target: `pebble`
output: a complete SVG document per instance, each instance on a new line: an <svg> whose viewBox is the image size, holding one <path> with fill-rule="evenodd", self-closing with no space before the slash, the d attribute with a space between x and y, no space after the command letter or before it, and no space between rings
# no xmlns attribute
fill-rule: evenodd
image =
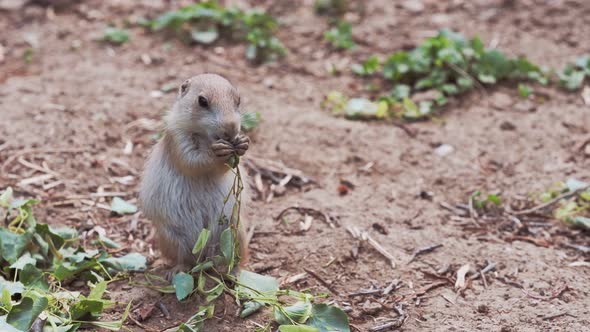
<svg viewBox="0 0 590 332"><path fill-rule="evenodd" d="M402 7L407 10L413 13L419 13L423 11L425 7L422 1L414 0L409 0L402 2Z"/></svg>
<svg viewBox="0 0 590 332"><path fill-rule="evenodd" d="M453 151L454 153L454 147L448 144L441 144L441 145L437 147L434 151L435 154L442 157L451 154Z"/></svg>

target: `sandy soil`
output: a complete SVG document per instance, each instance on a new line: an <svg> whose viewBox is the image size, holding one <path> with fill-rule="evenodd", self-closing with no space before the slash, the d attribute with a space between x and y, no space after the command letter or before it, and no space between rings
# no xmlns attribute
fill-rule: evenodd
<svg viewBox="0 0 590 332"><path fill-rule="evenodd" d="M318 185L299 190L293 188L268 202L254 200L246 217L257 226L251 246L251 269L279 277L289 277L311 269L332 285L334 302L348 308L354 330L365 331L399 315L393 308L401 303L408 317L399 331L590 331L589 268L568 266L573 261L587 260L590 256L563 244L590 245L589 235L567 229L556 221L534 230L536 238L547 240L548 247L511 239L506 221L480 220L480 226L458 222L440 203L465 203L472 191L499 192L510 202L570 177L590 181L590 159L574 151L574 146L590 131L590 109L578 94L567 94L552 88L541 89L547 101L525 105L513 85L461 97L434 121L411 124L415 137L388 123L347 121L320 109L320 100L332 89L363 96L363 82L345 70L342 76L332 76L324 69L331 64L344 68L372 53L383 55L398 49L412 47L441 27L449 27L470 36L474 34L514 55L526 54L533 62L556 67L590 51L590 3L581 0L463 1L423 1L424 8L417 13L387 0L367 1L365 17L352 28L359 47L349 54L330 51L322 41L326 18L314 16L310 1L281 2L270 7L272 1L252 1L256 5L269 8L282 24L279 35L290 51L283 61L257 67L249 65L244 57L244 46L221 42L216 48L188 47L159 35L146 34L141 28L131 28L131 42L117 48L95 41L109 21L118 24L138 16L153 15L178 6L179 1L107 1L74 3L54 11L36 6L0 13L0 41L5 53L0 65L0 187L13 186L20 195L42 198L36 214L49 222L73 224L82 231L103 226L111 237L148 256L154 268L162 265L156 246L151 241L152 227L141 215L120 217L71 197L79 194L91 200L90 193L120 191L132 202L136 201L138 176L158 129L145 127L146 122L158 123L174 99L174 93L154 94L163 84L178 83L197 73L212 71L226 76L239 86L246 109L261 112L264 121L252 134L251 156L281 161L317 180ZM133 314L160 301L173 313L168 320L158 310L139 327L128 320L129 329L158 331L184 320L195 311L196 302L178 303L172 296L121 283L112 287L112 298L136 303ZM288 225L273 220L283 209L294 205L309 207L337 216L340 226L333 228L316 218L308 232L300 233L298 215L290 215ZM249 331L264 320L259 315L245 321L238 319L228 297L209 326L211 331ZM497 267L458 296L453 285L457 270L465 263L480 271L492 261ZM397 259L396 269L368 245L361 245L355 258L351 252L360 245L345 229L354 226L366 231ZM19 157L59 173L43 183L19 186L18 181L40 174L18 162ZM290 287L318 293L330 291L309 275ZM400 287L387 295L348 295L364 289L387 287L395 279ZM407 264L413 250L436 244L444 246ZM441 144L453 145L454 151L442 158L433 152ZM338 188L342 179L355 184L347 195L339 195ZM447 264L449 273L435 279L432 274ZM32 63L23 62L23 54L33 46ZM123 152L128 140L134 144L131 155ZM424 288L441 284L423 293Z"/></svg>

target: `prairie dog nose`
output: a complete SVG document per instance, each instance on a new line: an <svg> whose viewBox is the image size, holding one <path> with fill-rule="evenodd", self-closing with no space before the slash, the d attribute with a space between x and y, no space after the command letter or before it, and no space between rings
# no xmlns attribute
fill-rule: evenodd
<svg viewBox="0 0 590 332"><path fill-rule="evenodd" d="M235 125L234 123L227 123L222 125L220 129L221 129L218 135L218 138L221 139L231 142L235 140L239 133L239 125Z"/></svg>

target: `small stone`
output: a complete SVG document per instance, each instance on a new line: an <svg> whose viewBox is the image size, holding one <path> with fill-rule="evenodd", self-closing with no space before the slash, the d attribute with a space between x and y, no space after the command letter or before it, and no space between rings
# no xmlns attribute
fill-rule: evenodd
<svg viewBox="0 0 590 332"><path fill-rule="evenodd" d="M437 147L434 151L435 154L442 157L454 152L454 147L448 144L441 144L441 145Z"/></svg>
<svg viewBox="0 0 590 332"><path fill-rule="evenodd" d="M500 124L500 129L503 130L508 131L512 131L516 129L516 126L512 123L508 121L505 121Z"/></svg>
<svg viewBox="0 0 590 332"><path fill-rule="evenodd" d="M26 4L27 0L0 0L0 10L11 11L20 9Z"/></svg>
<svg viewBox="0 0 590 332"><path fill-rule="evenodd" d="M503 110L508 108L509 107L513 104L512 99L509 95L499 92L495 92L491 97L491 102L492 104L495 108Z"/></svg>
<svg viewBox="0 0 590 332"><path fill-rule="evenodd" d="M489 313L489 308L488 306L484 304L480 304L477 308L477 311L482 314L486 314Z"/></svg>
<svg viewBox="0 0 590 332"><path fill-rule="evenodd" d="M158 90L154 90L150 92L150 97L154 98L158 99L156 98L160 98L165 94L162 91Z"/></svg>
<svg viewBox="0 0 590 332"><path fill-rule="evenodd" d="M416 0L409 0L402 2L402 7L407 10L413 13L419 13L423 11L425 7L422 1Z"/></svg>
<svg viewBox="0 0 590 332"><path fill-rule="evenodd" d="M514 105L514 109L518 111L525 112L534 112L536 109L536 104L533 102L529 100L523 100L525 101L518 102L518 103Z"/></svg>
<svg viewBox="0 0 590 332"><path fill-rule="evenodd" d="M368 300L363 304L362 309L363 313L367 314L368 315L374 315L380 312L382 309L383 308L381 304L376 302L372 302L369 300Z"/></svg>

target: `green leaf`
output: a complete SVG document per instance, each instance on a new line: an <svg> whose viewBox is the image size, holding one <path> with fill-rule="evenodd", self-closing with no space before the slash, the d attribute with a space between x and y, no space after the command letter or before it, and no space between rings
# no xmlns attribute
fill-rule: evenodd
<svg viewBox="0 0 590 332"><path fill-rule="evenodd" d="M110 257L99 260L103 264L109 266L119 271L144 271L147 266L147 262L146 257L138 253L130 253L120 257Z"/></svg>
<svg viewBox="0 0 590 332"><path fill-rule="evenodd" d="M390 94L390 96L399 101L403 100L405 98L409 98L411 91L411 89L409 85L403 84L397 84L393 89Z"/></svg>
<svg viewBox="0 0 590 332"><path fill-rule="evenodd" d="M569 192L572 192L588 187L589 184L585 182L583 182L573 178L571 178L566 181L566 185L568 189Z"/></svg>
<svg viewBox="0 0 590 332"><path fill-rule="evenodd" d="M376 118L379 112L379 105L376 103L364 98L351 98L346 104L344 110L346 117L356 119L365 119Z"/></svg>
<svg viewBox="0 0 590 332"><path fill-rule="evenodd" d="M39 269L33 265L26 265L22 271L20 275L20 281L29 289L36 289L46 291L49 289L49 285L47 281L43 272Z"/></svg>
<svg viewBox="0 0 590 332"><path fill-rule="evenodd" d="M31 265L35 266L37 261L33 258L31 256L29 252L26 252L20 257L18 259L15 263L11 264L10 267L12 269L23 270L25 266L30 265Z"/></svg>
<svg viewBox="0 0 590 332"><path fill-rule="evenodd" d="M241 129L247 132L252 130L256 128L259 124L261 119L261 114L258 112L247 112L242 114L241 121Z"/></svg>
<svg viewBox="0 0 590 332"><path fill-rule="evenodd" d="M337 22L335 26L324 33L324 38L331 43L332 47L339 49L350 49L356 46L352 39L352 24L342 20Z"/></svg>
<svg viewBox="0 0 590 332"><path fill-rule="evenodd" d="M116 242L105 235L99 234L98 239L93 243L96 244L100 244L107 248L117 249L122 247L121 246L121 245Z"/></svg>
<svg viewBox="0 0 590 332"><path fill-rule="evenodd" d="M128 32L122 29L111 27L109 27L104 30L102 40L108 42L115 44L122 44L126 43L129 39L129 36Z"/></svg>
<svg viewBox="0 0 590 332"><path fill-rule="evenodd" d="M318 328L302 325L282 325L280 326L279 327L279 331L282 332L319 332Z"/></svg>
<svg viewBox="0 0 590 332"><path fill-rule="evenodd" d="M314 304L312 308L312 315L307 324L316 328L321 332L350 332L350 329L347 315L340 308L333 306L329 306L325 304Z"/></svg>
<svg viewBox="0 0 590 332"><path fill-rule="evenodd" d="M13 197L13 190L11 187L7 187L2 194L1 196L0 194L0 205L1 207L10 208L12 203Z"/></svg>
<svg viewBox="0 0 590 332"><path fill-rule="evenodd" d="M4 292L4 290L7 290L11 296L15 294L22 294L25 289L25 286L19 281L14 282L5 280L0 275L0 292Z"/></svg>
<svg viewBox="0 0 590 332"><path fill-rule="evenodd" d="M575 70L569 73L565 72L560 74L559 73L560 85L568 90L573 91L577 90L582 86L584 79L586 75L584 71Z"/></svg>
<svg viewBox="0 0 590 332"><path fill-rule="evenodd" d="M93 300L100 300L104 294L106 290L107 286L107 282L105 281L101 281L97 283L96 283L90 292L88 296L88 299Z"/></svg>
<svg viewBox="0 0 590 332"><path fill-rule="evenodd" d="M35 320L47 307L49 302L47 298L41 297L35 299L28 297L24 297L19 304L14 305L8 314L6 318L6 322L18 329L25 331L29 329Z"/></svg>
<svg viewBox="0 0 590 332"><path fill-rule="evenodd" d="M64 237L57 233L55 229L47 224L38 223L35 227L35 231L46 241L51 241L56 249L60 249L64 244L66 240ZM74 231L77 238L78 234L77 231Z"/></svg>
<svg viewBox="0 0 590 332"><path fill-rule="evenodd" d="M572 216L577 212L578 208L578 206L576 202L571 201L569 202L568 202L564 205L554 211L554 214L557 219L562 220L566 220Z"/></svg>
<svg viewBox="0 0 590 332"><path fill-rule="evenodd" d="M23 234L16 234L11 232L5 228L0 228L0 256L5 260L11 264L16 262L26 248L30 241L32 237L31 233L27 232Z"/></svg>
<svg viewBox="0 0 590 332"><path fill-rule="evenodd" d="M487 197L487 201L491 202L496 205L499 206L503 205L502 204L501 200L499 196L494 194L489 194Z"/></svg>
<svg viewBox="0 0 590 332"><path fill-rule="evenodd" d="M192 254L196 254L200 253L207 243L210 235L210 231L208 229L204 228L199 235L199 236L192 250Z"/></svg>
<svg viewBox="0 0 590 332"><path fill-rule="evenodd" d="M100 300L88 299L83 299L78 302L74 304L74 305L71 309L71 315L73 320L79 320L92 319L98 317L102 312L104 308L104 301Z"/></svg>
<svg viewBox="0 0 590 332"><path fill-rule="evenodd" d="M524 98L528 98L532 93L532 89L528 86L524 84L519 84L518 86L518 90L521 97Z"/></svg>
<svg viewBox="0 0 590 332"><path fill-rule="evenodd" d="M220 238L220 243L221 251L226 260L232 265L234 260L234 252L235 244L233 236L233 232L231 228L227 228L221 233Z"/></svg>
<svg viewBox="0 0 590 332"><path fill-rule="evenodd" d="M261 275L256 273L245 270L241 270L238 281L239 284L236 288L236 292L240 295L244 295L243 299L244 298L248 298L253 299L261 295L265 297L268 296L272 297L276 297L276 293L279 289L278 284L278 280L273 277Z"/></svg>
<svg viewBox="0 0 590 332"><path fill-rule="evenodd" d="M137 208L134 204L129 203L122 199L118 197L114 197L111 203L111 210L116 213L119 214L132 214L137 212Z"/></svg>
<svg viewBox="0 0 590 332"><path fill-rule="evenodd" d="M207 292L206 302L209 303L216 299L223 293L224 289L224 284L221 282L215 286L215 287L208 291Z"/></svg>
<svg viewBox="0 0 590 332"><path fill-rule="evenodd" d="M7 316L0 316L0 331L5 332L23 332L23 330L18 329L11 325L6 322Z"/></svg>
<svg viewBox="0 0 590 332"><path fill-rule="evenodd" d="M176 296L178 300L184 300L187 296L191 294L194 288L194 279L191 275L181 272L174 275L172 284L174 285Z"/></svg>
<svg viewBox="0 0 590 332"><path fill-rule="evenodd" d="M243 308L240 314L240 318L245 318L256 312L265 306L264 305L264 304L260 302L254 301L248 301L243 304Z"/></svg>
<svg viewBox="0 0 590 332"><path fill-rule="evenodd" d="M585 217L581 216L578 216L573 219L572 225L576 227L582 228L588 230L590 230L590 218Z"/></svg>
<svg viewBox="0 0 590 332"><path fill-rule="evenodd" d="M210 44L217 40L219 37L219 33L216 27L213 26L206 30L193 29L192 28L190 33L192 40L198 43L205 44Z"/></svg>
<svg viewBox="0 0 590 332"><path fill-rule="evenodd" d="M275 320L280 324L293 324L293 322L301 324L306 322L312 314L312 305L310 301L299 301L294 304L290 306L286 307L274 307L274 316Z"/></svg>

